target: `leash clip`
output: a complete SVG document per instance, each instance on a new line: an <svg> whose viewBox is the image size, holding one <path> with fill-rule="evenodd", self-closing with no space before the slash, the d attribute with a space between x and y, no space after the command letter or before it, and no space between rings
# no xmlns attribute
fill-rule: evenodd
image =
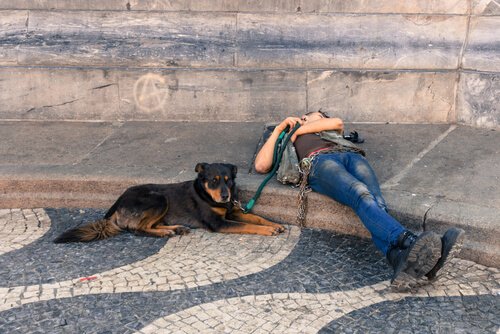
<svg viewBox="0 0 500 334"><path fill-rule="evenodd" d="M255 201L252 198L249 203L244 208L241 202L237 200L233 200L232 203L233 205L244 213L248 213L251 209L253 206Z"/></svg>

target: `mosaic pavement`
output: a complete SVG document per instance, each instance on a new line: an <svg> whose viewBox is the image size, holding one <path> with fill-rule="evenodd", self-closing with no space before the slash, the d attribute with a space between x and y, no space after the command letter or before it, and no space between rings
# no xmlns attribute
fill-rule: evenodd
<svg viewBox="0 0 500 334"><path fill-rule="evenodd" d="M469 261L454 259L448 272L432 285L427 284L408 292L396 292L388 284L390 271L385 261L368 240L316 230L289 227L286 232L276 237L218 234L197 230L188 235L169 239L152 238L125 233L110 239L87 244L53 244L52 240L63 231L99 217L105 213L99 210L35 209L0 210L0 333L410 333L498 333L500 329L500 273L498 269L485 267Z"/></svg>

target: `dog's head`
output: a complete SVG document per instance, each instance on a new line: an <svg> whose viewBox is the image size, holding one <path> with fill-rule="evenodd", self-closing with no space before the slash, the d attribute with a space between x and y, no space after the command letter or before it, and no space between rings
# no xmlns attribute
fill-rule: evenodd
<svg viewBox="0 0 500 334"><path fill-rule="evenodd" d="M198 179L206 192L207 192L214 202L219 203L227 203L231 201L235 195L235 183L234 179L236 178L237 170L237 166L231 164L221 163L215 163L211 164L207 163L198 163L195 168L195 170L198 174Z"/></svg>

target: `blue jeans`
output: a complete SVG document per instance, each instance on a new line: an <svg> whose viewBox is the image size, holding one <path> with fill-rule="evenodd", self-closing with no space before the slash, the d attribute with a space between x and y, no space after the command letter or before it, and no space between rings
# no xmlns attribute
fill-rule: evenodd
<svg viewBox="0 0 500 334"><path fill-rule="evenodd" d="M326 195L339 202L352 208L371 234L374 244L386 255L391 246L396 244L400 234L406 230L402 225L387 213L385 200L382 196L378 182L374 172L366 159L360 154L348 152L339 152L337 153L321 154L314 158L308 180L310 186L314 191Z"/></svg>

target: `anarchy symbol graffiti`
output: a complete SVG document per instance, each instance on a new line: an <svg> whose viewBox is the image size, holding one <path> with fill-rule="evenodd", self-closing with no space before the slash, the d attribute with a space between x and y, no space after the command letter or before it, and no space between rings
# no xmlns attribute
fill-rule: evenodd
<svg viewBox="0 0 500 334"><path fill-rule="evenodd" d="M146 112L150 112L162 109L168 97L168 86L166 83L165 78L158 74L148 73L137 80L134 86L134 99L137 106L142 110Z"/></svg>

